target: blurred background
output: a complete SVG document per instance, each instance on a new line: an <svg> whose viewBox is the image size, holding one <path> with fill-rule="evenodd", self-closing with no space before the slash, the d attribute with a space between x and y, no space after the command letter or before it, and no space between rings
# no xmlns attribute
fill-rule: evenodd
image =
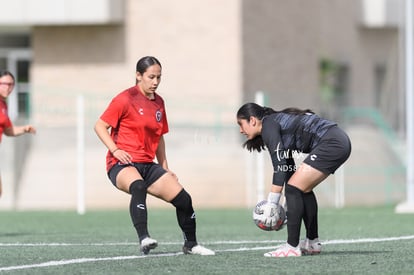
<svg viewBox="0 0 414 275"><path fill-rule="evenodd" d="M158 93L165 99L170 128L166 138L169 165L192 196L195 207L250 207L269 191L273 171L267 151L259 156L242 149L243 138L236 123L235 114L243 103L261 99L264 104L278 110L291 106L311 109L325 117L334 120L349 133L353 146L351 157L339 171L316 188L320 206L395 204L406 198L405 158L404 31L404 1L400 0L197 0L13 0L0 0L0 68L12 71L18 80L15 89L8 101L9 114L16 125L30 122L37 127L38 133L15 138L4 137L0 149L0 163L3 188L0 209L70 209L125 208L129 202L129 196L115 189L106 176L105 165L106 150L93 131L94 124L114 96L135 83L135 65L139 58L148 55L156 56L163 64L163 78ZM159 200L150 199L149 205L163 207L169 205Z"/></svg>

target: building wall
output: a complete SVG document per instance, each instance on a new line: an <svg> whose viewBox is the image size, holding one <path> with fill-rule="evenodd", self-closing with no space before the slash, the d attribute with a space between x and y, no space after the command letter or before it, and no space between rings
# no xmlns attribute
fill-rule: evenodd
<svg viewBox="0 0 414 275"><path fill-rule="evenodd" d="M260 90L268 93L268 104L278 109L290 106L305 107L320 111L325 103L320 96L319 62L323 57L346 66L349 70L349 81L345 103L354 106L375 106L375 85L374 72L376 64L383 64L387 66L389 78L387 84L389 89L398 91L398 31L395 27L383 28L369 28L361 23L361 1L326 0L308 1L295 0L291 1L263 1L245 0L242 7L243 13L242 41L243 49L243 90L245 100L254 100L254 92Z"/></svg>
<svg viewBox="0 0 414 275"><path fill-rule="evenodd" d="M32 33L34 61L32 65L34 122L38 127L38 134L34 139L22 185L18 208L45 207L72 208L76 204L77 190L77 151L76 120L77 96L82 95L85 100L85 175L86 183L85 194L88 207L111 207L125 205L128 197L112 187L105 173L105 156L106 150L93 132L93 125L108 104L111 98L124 89L135 84L135 66L138 59L146 55L157 56L163 65L163 78L158 93L165 98L171 133L166 135L167 147L170 168L178 175L182 183L192 195L196 205L211 206L244 206L246 199L243 168L244 159L238 138L238 133L234 117L241 100L240 71L240 1L196 1L184 0L178 6L176 2L160 1L127 1L125 21L121 24L105 26L36 26ZM34 197L29 195L38 188L50 191ZM53 196L60 190L65 190L65 197ZM39 168L39 158L49 165ZM166 205L160 201L153 200L156 205ZM232 194L236 197L229 201L228 194Z"/></svg>
<svg viewBox="0 0 414 275"><path fill-rule="evenodd" d="M240 57L241 53L239 15L239 1L234 0L223 3L219 1L206 1L202 2L184 1L179 5L163 1L127 1L125 23L120 25L105 26L35 27L32 35L35 60L32 67L35 105L41 105L43 101L41 88L61 89L101 96L111 96L135 83L135 65L140 56L151 55L158 57L163 65L163 77L159 92L163 97L177 105L187 104L193 102L200 104L219 102L226 108L236 106L240 101ZM225 118L227 122L232 122L233 116ZM186 119L182 114L179 118L185 123ZM189 96L195 96L189 102ZM219 4L222 9L216 9ZM43 119L38 118L40 124ZM175 110L170 116L174 116Z"/></svg>
<svg viewBox="0 0 414 275"><path fill-rule="evenodd" d="M176 172L185 188L190 192L197 207L238 207L252 204L257 200L255 156L240 149L242 141L234 116L242 102L254 100L255 91L265 91L268 105L277 109L292 106L322 110L331 104L333 109L341 107L321 100L318 64L323 57L348 66L347 101L342 106L375 106L375 82L373 70L376 64L386 64L392 73L387 86L391 92L397 87L396 45L399 36L394 28L378 29L365 27L359 23L360 1L336 0L292 1L218 0L192 1L129 0L125 4L125 21L99 25L38 25L31 28L33 60L31 68L33 112L33 122L38 128L38 134L32 138L31 147L20 183L17 208L72 208L76 206L78 185L78 96L83 96L85 111L84 141L85 197L88 208L123 207L128 204L128 196L114 189L105 175L105 149L93 131L94 124L114 95L135 84L135 65L140 56L151 55L158 57L163 65L163 78L158 92L165 98L171 131L166 137L170 168ZM266 183L270 182L272 174L270 163L265 162ZM162 201L150 199L150 203L159 206L166 206ZM352 182L358 182L358 176L350 178ZM329 197L332 193L328 190L325 195ZM329 198L320 203L330 203Z"/></svg>
<svg viewBox="0 0 414 275"><path fill-rule="evenodd" d="M244 99L250 101L254 99L254 93L259 90L266 92L270 98L268 104L277 109L281 109L289 106L306 107L318 107L317 92L318 79L316 74L317 62L318 28L317 21L313 20L318 13L318 5L302 1L264 1L244 0L243 5L243 76Z"/></svg>

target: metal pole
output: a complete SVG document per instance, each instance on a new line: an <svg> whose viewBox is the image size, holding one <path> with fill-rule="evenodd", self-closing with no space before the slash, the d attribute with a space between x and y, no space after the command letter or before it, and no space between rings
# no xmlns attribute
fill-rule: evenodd
<svg viewBox="0 0 414 275"><path fill-rule="evenodd" d="M404 203L397 206L396 212L402 213L407 212L414 213L414 139L414 106L413 83L413 17L413 5L412 0L405 0L405 59L406 63L405 66L406 100L406 143L407 147L406 168L406 185L407 201Z"/></svg>
<svg viewBox="0 0 414 275"><path fill-rule="evenodd" d="M77 213L81 215L85 213L85 196L84 191L85 187L84 178L85 178L84 165L85 160L84 159L85 152L84 135L85 137L84 128L84 98L80 94L77 98L77 187L78 191L77 202Z"/></svg>
<svg viewBox="0 0 414 275"><path fill-rule="evenodd" d="M261 153L256 153L257 169L257 183L256 181L257 187L257 200L260 201L264 200L264 190L265 182L264 169L265 171L264 165L265 167L264 160L264 154L263 152ZM263 106L265 101L264 97L264 93L260 91L258 91L255 96L255 102L260 105Z"/></svg>
<svg viewBox="0 0 414 275"><path fill-rule="evenodd" d="M407 199L409 203L414 203L414 139L414 106L413 83L413 16L413 9L412 0L406 0L406 35L407 39L406 44L406 51L407 55L406 60L406 91L407 95L406 102L407 120L406 118L407 132Z"/></svg>

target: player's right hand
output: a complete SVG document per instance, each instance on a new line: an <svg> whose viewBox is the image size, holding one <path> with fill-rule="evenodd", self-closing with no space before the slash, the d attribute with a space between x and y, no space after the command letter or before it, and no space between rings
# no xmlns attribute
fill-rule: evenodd
<svg viewBox="0 0 414 275"><path fill-rule="evenodd" d="M119 160L122 164L128 164L132 163L132 158L130 154L125 151L121 149L117 149L113 154L113 156Z"/></svg>

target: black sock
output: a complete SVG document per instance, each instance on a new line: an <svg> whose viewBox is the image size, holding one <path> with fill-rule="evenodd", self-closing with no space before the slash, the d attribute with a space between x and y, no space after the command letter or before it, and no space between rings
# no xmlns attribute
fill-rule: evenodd
<svg viewBox="0 0 414 275"><path fill-rule="evenodd" d="M318 238L318 221L317 217L318 209L317 201L315 195L313 191L311 191L311 192L303 194L304 208L305 209L303 218L306 229L306 237L311 240Z"/></svg>
<svg viewBox="0 0 414 275"><path fill-rule="evenodd" d="M183 189L180 192L171 202L176 208L176 214L178 223L183 233L185 242L184 246L191 248L197 244L196 235L196 222L194 210L192 206L192 200L190 195Z"/></svg>
<svg viewBox="0 0 414 275"><path fill-rule="evenodd" d="M288 238L287 242L292 246L296 247L299 243L300 233L301 224L304 212L304 204L302 196L303 192L297 188L291 185L287 184L285 186L285 193L288 211L287 224Z"/></svg>
<svg viewBox="0 0 414 275"><path fill-rule="evenodd" d="M134 226L137 232L140 241L149 236L147 224L147 209L146 204L147 188L144 180L135 180L130 186L129 191L131 195L130 208L130 215Z"/></svg>

